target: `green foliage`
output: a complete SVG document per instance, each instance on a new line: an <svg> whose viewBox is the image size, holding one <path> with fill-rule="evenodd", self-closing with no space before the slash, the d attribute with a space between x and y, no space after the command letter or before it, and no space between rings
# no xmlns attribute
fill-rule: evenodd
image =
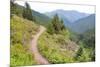
<svg viewBox="0 0 100 67"><path fill-rule="evenodd" d="M36 23L42 25L46 27L48 27L48 23L49 24L51 20L52 19L47 16L34 10L32 10L33 16L34 18L35 16L36 22Z"/></svg>
<svg viewBox="0 0 100 67"><path fill-rule="evenodd" d="M29 4L26 2L25 5L25 9L23 9L23 14L22 14L24 18L30 20L35 21L37 20L33 17L32 12L32 11Z"/></svg>
<svg viewBox="0 0 100 67"><path fill-rule="evenodd" d="M18 43L25 44L26 41L26 44L30 41L31 37L32 34L36 34L35 33L38 27L38 25L37 25L32 22L22 18L15 16L13 16L11 20L11 24L10 22L11 28L11 43L13 44L14 43Z"/></svg>
<svg viewBox="0 0 100 67"><path fill-rule="evenodd" d="M85 44L85 46L83 46L87 48L91 48L95 49L95 30L90 30L84 34L82 40Z"/></svg>
<svg viewBox="0 0 100 67"><path fill-rule="evenodd" d="M61 30L65 29L64 22L65 21L61 20L59 26L60 24Z"/></svg>
<svg viewBox="0 0 100 67"><path fill-rule="evenodd" d="M29 5L28 3L28 9L27 11L26 7L20 5L12 1L10 1L10 8L11 6L10 11L11 12L10 16L11 18L14 14L18 16L23 17L23 15L27 18L25 19L30 19L28 20L33 19L32 21L34 21L36 23L47 27L47 26L49 23L51 19L47 16L36 11L32 10L30 6ZM29 16L26 16L27 15Z"/></svg>
<svg viewBox="0 0 100 67"><path fill-rule="evenodd" d="M53 19L52 21L52 25L54 28L54 32L57 33L60 29L59 18L57 14L56 14Z"/></svg>
<svg viewBox="0 0 100 67"><path fill-rule="evenodd" d="M37 29L38 29L38 25L34 24L34 22L29 21L20 17L14 15L11 19L11 24L10 22L11 28L11 33L10 31L11 35L11 65L13 66L28 65L32 65L37 63L34 61L34 58L31 52L29 52L29 48L30 46L29 45L31 38L32 33L34 35L35 34Z"/></svg>
<svg viewBox="0 0 100 67"><path fill-rule="evenodd" d="M69 32L69 30L65 28L64 23L62 19L59 19L58 15L56 14L53 19L52 19L50 24L48 24L48 26L47 30L39 39L38 44L38 48L40 52L49 62L53 64L62 63L76 62L80 62L95 61L95 35L94 30L88 31L86 33L79 35L78 35L74 33L73 34ZM34 57L30 51L29 52L29 47L31 47L27 44L29 44L31 39L31 35L35 34L37 31L39 27L38 25L33 23L32 21L38 21L39 24L44 24L40 22L49 22L47 17L39 13L32 10L27 2L26 5L25 3L26 7L19 6L19 5L11 1L11 24L10 22L11 28L11 66L29 65L32 65L37 63L34 61ZM33 13L34 13L34 15L35 17L33 17ZM77 46L81 47L79 48L79 50ZM74 44L77 43L78 45ZM39 20L36 20L37 18ZM78 50L78 51L76 50L77 48ZM34 18L36 17L36 19ZM30 19L31 21L29 21ZM18 16L15 16L16 15ZM40 21L41 20L43 21Z"/></svg>
<svg viewBox="0 0 100 67"><path fill-rule="evenodd" d="M47 58L49 62L53 64L61 63L65 63L74 62L73 56L75 55L71 55L75 53L76 52L72 52L70 49L70 51L66 49L67 45L68 42L65 41L69 39L68 35L69 37L69 35L66 34L66 36L63 34L54 34L52 35L46 32L42 35L41 35L40 39L39 37L38 48L41 54L45 57L46 57L46 60ZM66 46L63 48L61 47Z"/></svg>
<svg viewBox="0 0 100 67"><path fill-rule="evenodd" d="M74 34L76 33L72 34L71 35L70 39L78 44L79 44L80 48L76 54L75 58L74 56L75 60L76 61L81 62L94 61L95 61L95 31L96 30L93 29L89 30L82 34Z"/></svg>
<svg viewBox="0 0 100 67"><path fill-rule="evenodd" d="M55 33L54 32L54 28L53 30L52 26L53 28L52 23L50 23L46 26L49 26L47 28L47 32L51 34Z"/></svg>
<svg viewBox="0 0 100 67"><path fill-rule="evenodd" d="M78 44L79 40L79 35L76 34L71 32L70 35L70 37L69 37L71 41L73 41Z"/></svg>
<svg viewBox="0 0 100 67"><path fill-rule="evenodd" d="M11 15L10 13L11 19L13 15L16 14L18 16L22 17L23 9L23 7L21 7L13 1L10 1L10 11Z"/></svg>
<svg viewBox="0 0 100 67"><path fill-rule="evenodd" d="M36 22L36 18L34 16L33 18L32 11L30 6L26 1L25 6L26 7L21 6L17 4L12 1L10 1L11 5L10 4L11 10L10 8L11 13L11 17L15 14L18 16L22 17L29 20L34 21Z"/></svg>
<svg viewBox="0 0 100 67"><path fill-rule="evenodd" d="M75 59L76 60L78 60L81 56L83 52L83 49L80 47L76 54Z"/></svg>
<svg viewBox="0 0 100 67"><path fill-rule="evenodd" d="M90 57L91 61L95 61L95 31L96 30L92 29L90 30L85 33L84 34L82 38L81 37L81 41L82 41L84 45L83 45L85 49L88 49L89 51L88 50L89 54L88 52L89 56L89 59Z"/></svg>
<svg viewBox="0 0 100 67"><path fill-rule="evenodd" d="M94 61L95 59L94 50L92 48L88 48L84 47L85 44L81 42L80 43L80 48L77 52L75 58L74 56L75 61L80 62L85 62Z"/></svg>
<svg viewBox="0 0 100 67"><path fill-rule="evenodd" d="M48 32L46 32L40 37L39 42L39 46L38 44L39 50L43 56L47 58L49 62L54 64L58 63L62 63L77 62L85 62L94 61L95 59L95 52L94 48L90 48L94 46L91 45L95 42L94 41L92 42L90 47L88 47L89 43L88 44L85 43L83 39L86 37L90 39L91 37L91 35L94 35L92 33L88 33L88 37L86 33L85 35L84 33L84 38L82 39L81 39L83 37L83 34L81 38L78 36L80 35L74 34L76 35L72 35L69 31L65 29L66 30L63 30L59 31L59 34L51 34ZM73 47L78 48L74 46L76 45L72 45L72 46L70 45L74 43L72 42L76 42L80 48L79 47L78 51L74 52L73 49L75 48L71 48ZM71 37L72 39L74 40L70 41ZM69 47L67 46L69 45L72 47ZM88 39L86 39L87 40L88 42ZM87 45L87 47L85 46ZM70 50L68 49L70 48ZM50 31L50 28L49 29Z"/></svg>
<svg viewBox="0 0 100 67"><path fill-rule="evenodd" d="M36 64L35 60L34 62L33 60L34 56L33 58L32 52L31 54L28 50L27 52L28 48L24 46L23 48L22 44L13 44L15 45L11 45L11 66L17 66L30 65Z"/></svg>
<svg viewBox="0 0 100 67"><path fill-rule="evenodd" d="M49 23L48 30L48 32L52 34L52 33L56 33L56 34L60 32L60 31L65 29L65 27L63 21L64 20L60 20L57 14L56 14L52 20L50 25Z"/></svg>

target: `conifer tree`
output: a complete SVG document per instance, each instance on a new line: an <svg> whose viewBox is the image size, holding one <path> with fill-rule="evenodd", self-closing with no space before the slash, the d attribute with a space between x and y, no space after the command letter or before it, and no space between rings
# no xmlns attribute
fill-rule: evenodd
<svg viewBox="0 0 100 67"><path fill-rule="evenodd" d="M56 34L59 30L59 18L57 14L56 14L53 19L52 22L53 27Z"/></svg>
<svg viewBox="0 0 100 67"><path fill-rule="evenodd" d="M80 58L83 52L83 48L81 47L80 47L76 54L75 59L76 60L80 60Z"/></svg>
<svg viewBox="0 0 100 67"><path fill-rule="evenodd" d="M61 22L60 27L61 25L61 30L65 29L64 23L62 19L61 18L60 24Z"/></svg>
<svg viewBox="0 0 100 67"><path fill-rule="evenodd" d="M32 14L32 11L29 4L26 2L25 5L25 9L23 9L23 17L29 20L30 20L34 21L35 19Z"/></svg>
<svg viewBox="0 0 100 67"><path fill-rule="evenodd" d="M65 27L63 21L64 20L60 20L57 14L56 14L52 20L51 25L51 29L53 33L60 33L58 32L62 30L65 29Z"/></svg>

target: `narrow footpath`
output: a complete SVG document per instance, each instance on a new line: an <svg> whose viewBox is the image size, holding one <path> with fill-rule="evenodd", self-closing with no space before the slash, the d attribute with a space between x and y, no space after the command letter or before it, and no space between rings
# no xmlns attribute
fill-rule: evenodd
<svg viewBox="0 0 100 67"><path fill-rule="evenodd" d="M34 58L38 65L39 64L49 64L49 62L40 54L37 46L38 42L38 39L42 33L46 30L43 26L40 26L39 30L33 37L32 35L31 45L31 49L34 56Z"/></svg>

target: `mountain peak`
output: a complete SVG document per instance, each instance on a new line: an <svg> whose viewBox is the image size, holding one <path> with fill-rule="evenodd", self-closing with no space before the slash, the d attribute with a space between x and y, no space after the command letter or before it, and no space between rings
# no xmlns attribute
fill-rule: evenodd
<svg viewBox="0 0 100 67"><path fill-rule="evenodd" d="M79 12L75 10L68 10L58 9L50 12L46 12L45 14L50 17L52 18L55 14L59 14L57 15L63 19L64 18L65 20L65 18L71 22L75 22L75 21L85 17L89 16L90 14Z"/></svg>

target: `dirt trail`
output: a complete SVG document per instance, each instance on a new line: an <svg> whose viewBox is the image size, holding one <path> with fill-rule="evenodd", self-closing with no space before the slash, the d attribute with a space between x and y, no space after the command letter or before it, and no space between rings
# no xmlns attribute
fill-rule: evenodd
<svg viewBox="0 0 100 67"><path fill-rule="evenodd" d="M43 26L40 26L40 27L37 33L33 36L32 35L31 48L32 52L34 55L34 59L36 60L37 64L49 64L49 62L39 53L37 45L38 39L41 34L46 30Z"/></svg>

